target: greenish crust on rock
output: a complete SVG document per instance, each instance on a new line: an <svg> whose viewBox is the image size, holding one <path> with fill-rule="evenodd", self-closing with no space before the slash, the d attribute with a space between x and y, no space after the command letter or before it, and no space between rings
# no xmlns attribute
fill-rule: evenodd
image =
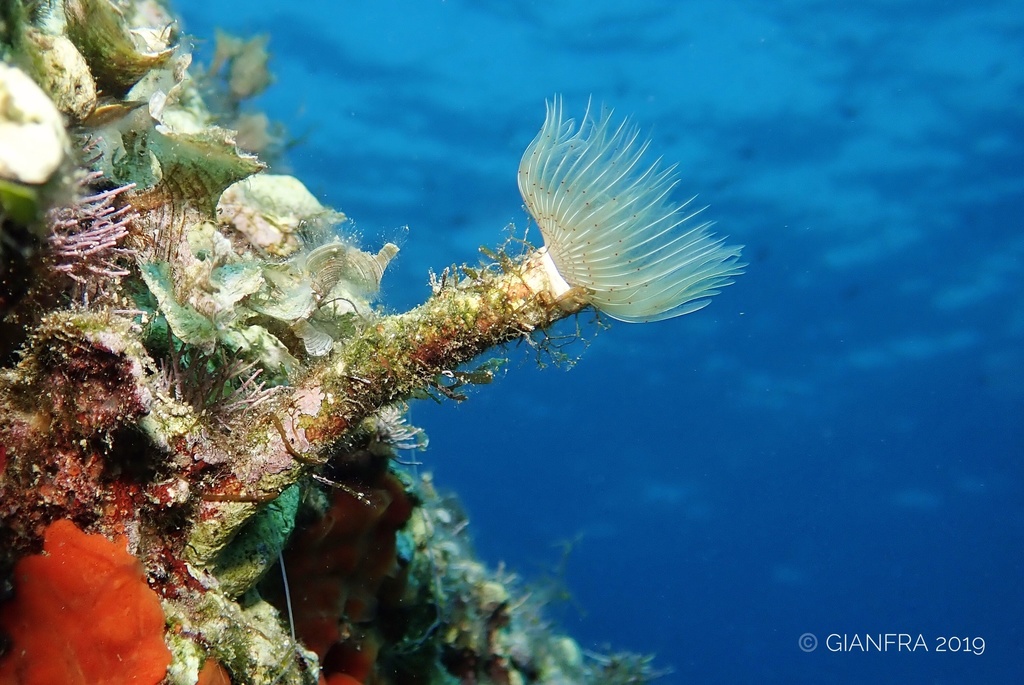
<svg viewBox="0 0 1024 685"><path fill-rule="evenodd" d="M222 592L229 597L236 597L254 587L272 565L278 562L279 556L293 529L300 498L300 489L298 485L292 485L250 519L229 545L220 551L211 567L211 571L218 581Z"/></svg>
<svg viewBox="0 0 1024 685"><path fill-rule="evenodd" d="M254 594L236 601L227 597L218 590L209 590L198 597L185 602L175 600L163 602L167 622L173 632L184 636L195 643L205 647L207 655L214 658L231 672L233 685L265 685L274 682L284 685L316 685L319 671L316 655L304 650L291 639L277 610ZM193 654L193 650L181 650L187 655Z"/></svg>

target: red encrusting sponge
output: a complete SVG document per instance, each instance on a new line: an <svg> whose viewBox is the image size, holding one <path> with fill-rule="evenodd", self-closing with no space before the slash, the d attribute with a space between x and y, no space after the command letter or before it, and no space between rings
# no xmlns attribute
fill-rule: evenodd
<svg viewBox="0 0 1024 685"><path fill-rule="evenodd" d="M22 558L14 568L14 600L0 606L0 628L8 637L8 651L0 660L0 685L155 685L164 679L172 657L163 639L165 619L157 594L147 585L141 562L126 551L126 538L111 542L100 535L85 534L70 520L57 520L45 530L43 553Z"/></svg>

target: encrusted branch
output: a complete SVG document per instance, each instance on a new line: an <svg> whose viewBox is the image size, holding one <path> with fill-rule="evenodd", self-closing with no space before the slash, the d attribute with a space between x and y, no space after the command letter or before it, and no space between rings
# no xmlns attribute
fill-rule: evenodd
<svg viewBox="0 0 1024 685"><path fill-rule="evenodd" d="M260 504L307 474L312 464L323 463L347 449L364 420L390 404L422 395L439 386L439 379L494 347L529 335L585 308L588 304L573 291L556 296L558 291L537 252L522 261L505 260L499 271L487 269L464 276L457 282L440 285L426 303L406 313L378 319L354 337L342 350L323 362L297 386L292 394L272 404L237 443L245 456L232 462L244 461L248 468L236 469L238 496L210 496L189 544L198 561L204 562L221 547Z"/></svg>
<svg viewBox="0 0 1024 685"><path fill-rule="evenodd" d="M311 447L318 450L326 449L362 419L386 405L418 395L435 385L439 376L455 370L491 348L528 335L584 308L586 303L572 292L557 298L547 274L536 258L529 258L520 263L508 261L500 272L485 270L454 285L442 287L425 303L405 314L382 318L351 341L337 358L324 365L303 384L307 391L322 393L323 400L317 412L298 423Z"/></svg>

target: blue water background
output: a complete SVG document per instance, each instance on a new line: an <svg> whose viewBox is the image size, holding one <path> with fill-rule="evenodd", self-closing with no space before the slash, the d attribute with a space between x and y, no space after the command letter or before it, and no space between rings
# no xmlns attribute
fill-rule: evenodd
<svg viewBox="0 0 1024 685"><path fill-rule="evenodd" d="M590 95L650 130L654 152L681 166L678 200L697 193L721 232L746 245L747 273L701 312L665 323L600 330L581 319L588 346L575 369L537 369L530 348L513 347L506 374L459 406L415 405L412 418L430 432L431 448L422 458L440 486L460 493L481 556L538 581L555 576L573 596L551 611L587 650L607 646L659 653L657 665L674 669L662 683L1024 683L1024 482L1024 11L1018 1L694 2L667 0L386 0L275 2L178 0L201 61L217 26L241 35L269 33L276 84L257 103L298 138L287 165L323 201L347 212L368 249L410 227L401 255L386 276L383 303L396 312L426 298L428 270L478 260L477 246L499 246L507 224L527 225L515 180L519 157L544 120L544 99L562 92L569 113L581 114ZM825 649L828 634L922 634L929 652L845 653ZM936 653L939 637L984 638L985 654ZM821 641L813 654L797 647L805 631ZM562 576L557 573L566 542L572 543Z"/></svg>

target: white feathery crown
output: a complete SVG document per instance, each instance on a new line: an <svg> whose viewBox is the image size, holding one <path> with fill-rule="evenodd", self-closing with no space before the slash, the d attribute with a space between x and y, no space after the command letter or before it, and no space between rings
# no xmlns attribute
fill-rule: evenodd
<svg viewBox="0 0 1024 685"><path fill-rule="evenodd" d="M560 96L547 104L547 115L541 131L525 151L519 167L519 185L524 201L543 234L546 254L566 284L584 290L586 299L596 308L614 318L629 322L646 322L667 319L696 311L742 270L739 246L727 246L707 230L712 222L693 223L693 218L703 210L687 210L692 199L678 205L668 197L678 181L674 165L661 169L660 159L648 164L641 160L650 142L639 138L639 131L628 119L613 127L610 110L594 118L589 104L578 130L574 119L564 120Z"/></svg>

